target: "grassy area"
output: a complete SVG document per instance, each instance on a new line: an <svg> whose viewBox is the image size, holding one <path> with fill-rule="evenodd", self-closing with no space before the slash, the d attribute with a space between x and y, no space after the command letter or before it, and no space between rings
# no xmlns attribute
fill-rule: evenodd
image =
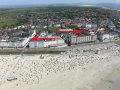
<svg viewBox="0 0 120 90"><path fill-rule="evenodd" d="M51 27L50 30L52 30L54 32L60 28L56 27Z"/></svg>
<svg viewBox="0 0 120 90"><path fill-rule="evenodd" d="M12 55L21 54L59 54L64 51L62 51L52 50L54 51L50 50L43 51L37 50L15 50L17 49L13 50L15 49L9 50L6 49L4 50L1 49L0 51L0 55L5 55L14 54Z"/></svg>
<svg viewBox="0 0 120 90"><path fill-rule="evenodd" d="M0 28L12 27L24 24L28 22L28 20L24 19L4 19L0 20Z"/></svg>
<svg viewBox="0 0 120 90"><path fill-rule="evenodd" d="M34 29L38 32L45 30L46 30L46 28L41 27ZM60 28L57 27L50 27L48 28L54 32Z"/></svg>
<svg viewBox="0 0 120 90"><path fill-rule="evenodd" d="M11 27L15 26L18 22L18 20L14 19L2 19L4 20L0 20L0 28Z"/></svg>

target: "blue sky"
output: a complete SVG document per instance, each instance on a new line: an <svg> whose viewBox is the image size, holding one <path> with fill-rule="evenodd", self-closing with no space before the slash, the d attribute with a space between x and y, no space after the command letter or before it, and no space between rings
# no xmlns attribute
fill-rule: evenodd
<svg viewBox="0 0 120 90"><path fill-rule="evenodd" d="M7 5L25 5L38 4L46 4L59 3L97 3L95 2L100 3L108 3L106 2L111 3L120 3L120 0L0 0L0 6Z"/></svg>

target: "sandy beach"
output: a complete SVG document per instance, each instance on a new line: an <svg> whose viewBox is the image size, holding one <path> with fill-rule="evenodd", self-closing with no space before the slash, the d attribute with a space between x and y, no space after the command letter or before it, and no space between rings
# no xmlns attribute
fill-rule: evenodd
<svg viewBox="0 0 120 90"><path fill-rule="evenodd" d="M92 90L120 90L120 65L119 67L115 67L114 70L111 71L105 78L101 79L101 81L97 84L96 85L94 89Z"/></svg>
<svg viewBox="0 0 120 90"><path fill-rule="evenodd" d="M119 76L120 70L120 54L119 49L120 51L120 46L113 43L110 43L106 45L103 44L79 47L70 49L68 50L64 53L57 55L47 55L49 54L43 55L1 55L0 58L0 90L118 90L119 88L119 84L118 86L116 82L120 82ZM17 80L9 81L5 79L9 77L7 76L13 76L17 78ZM118 87L118 89L116 88L116 84ZM107 83L105 84L102 82ZM107 86L106 84L110 85Z"/></svg>

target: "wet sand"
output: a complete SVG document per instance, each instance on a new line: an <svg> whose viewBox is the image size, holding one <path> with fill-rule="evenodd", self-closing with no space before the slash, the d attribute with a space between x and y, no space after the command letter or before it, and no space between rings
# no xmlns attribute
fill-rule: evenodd
<svg viewBox="0 0 120 90"><path fill-rule="evenodd" d="M93 90L120 90L120 65L117 69L116 67L113 71L110 71L112 72L108 74L105 78L101 79L101 81L97 84Z"/></svg>

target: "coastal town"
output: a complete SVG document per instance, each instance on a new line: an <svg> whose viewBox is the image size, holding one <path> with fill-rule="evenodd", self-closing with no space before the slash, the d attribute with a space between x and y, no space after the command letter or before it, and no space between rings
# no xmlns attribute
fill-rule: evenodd
<svg viewBox="0 0 120 90"><path fill-rule="evenodd" d="M55 48L66 47L68 46L75 45L83 43L96 42L103 42L115 40L118 40L120 36L120 32L119 28L120 28L119 24L120 20L120 12L115 10L108 9L96 7L53 7L47 8L35 8L29 9L29 8L25 10L18 9L18 15L16 15L16 11L13 8L13 15L5 15L0 17L1 23L0 21L1 35L0 48L44 48L42 47ZM9 11L9 10L10 9L6 10Z"/></svg>
<svg viewBox="0 0 120 90"><path fill-rule="evenodd" d="M49 7L34 7L20 8L4 9L0 9L0 90L116 90L111 87L119 76L120 72L120 15L120 11L103 7L77 7L73 6L71 7L55 6Z"/></svg>

